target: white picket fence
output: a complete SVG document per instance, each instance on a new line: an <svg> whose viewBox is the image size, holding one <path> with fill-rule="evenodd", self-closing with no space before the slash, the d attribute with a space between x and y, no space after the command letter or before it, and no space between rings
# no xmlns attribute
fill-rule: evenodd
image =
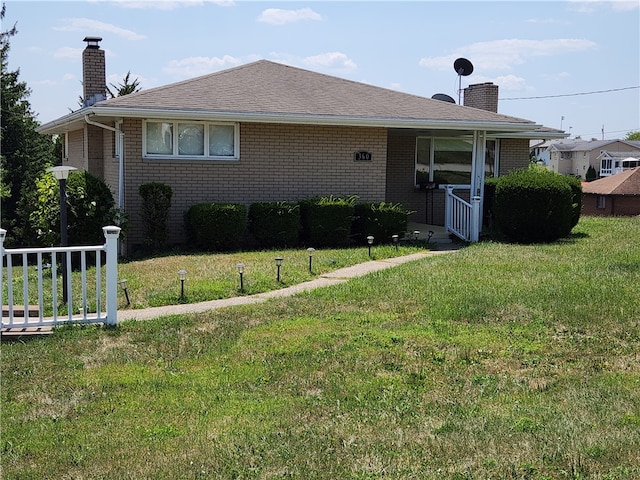
<svg viewBox="0 0 640 480"><path fill-rule="evenodd" d="M119 226L107 226L102 228L106 239L105 245L39 248L20 248L4 249L6 230L0 228L0 302L2 306L2 329L38 327L59 325L65 323L102 323L114 326L117 322L117 300L118 282L117 273ZM81 298L76 307L71 294L75 282L71 274L72 259L80 259L80 282ZM65 278L62 274L65 264L57 265L62 259L66 260L66 290L68 294L66 305L66 314L59 314L59 306L64 304L63 294L64 288L59 288L59 277ZM88 275L87 257L95 257L95 275ZM29 273L35 270L37 277L37 284L35 288L29 285ZM90 295L88 286L90 282L95 282L95 293ZM45 297L45 285L51 284L51 295ZM22 289L21 302L15 305L15 298ZM45 317L45 307L53 313ZM37 316L29 316L37 310ZM103 266L103 251L106 259ZM103 282L103 268L105 273Z"/></svg>
<svg viewBox="0 0 640 480"><path fill-rule="evenodd" d="M481 199L478 195L471 198L471 202L466 201L453 193L454 189L460 187L453 185L446 185L445 190L446 194L445 199L445 226L447 231L454 234L463 240L470 242L478 242L480 231L481 211L480 207Z"/></svg>

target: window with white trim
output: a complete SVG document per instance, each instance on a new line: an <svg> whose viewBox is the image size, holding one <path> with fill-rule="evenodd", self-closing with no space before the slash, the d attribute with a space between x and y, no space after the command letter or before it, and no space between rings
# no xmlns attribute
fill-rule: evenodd
<svg viewBox="0 0 640 480"><path fill-rule="evenodd" d="M144 122L143 141L144 158L155 158L219 160L237 160L239 156L239 129L237 123L182 121L148 120Z"/></svg>
<svg viewBox="0 0 640 480"><path fill-rule="evenodd" d="M428 182L434 182L440 184L470 184L473 146L473 139L469 137L443 138L418 137L416 143L415 184L421 188ZM498 170L499 154L499 145L497 139L487 139L485 145L485 176L495 176Z"/></svg>

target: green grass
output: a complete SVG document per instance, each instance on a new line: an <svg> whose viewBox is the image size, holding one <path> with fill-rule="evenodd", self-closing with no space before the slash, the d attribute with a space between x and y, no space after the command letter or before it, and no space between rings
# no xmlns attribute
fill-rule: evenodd
<svg viewBox="0 0 640 480"><path fill-rule="evenodd" d="M484 241L448 255L430 257L335 286L261 304L142 322L129 322L114 328L64 327L50 337L2 344L2 478L29 479L68 478L144 479L204 478L455 479L640 479L640 297L640 220L583 218L570 239L547 245L511 245Z"/></svg>
<svg viewBox="0 0 640 480"><path fill-rule="evenodd" d="M391 245L373 245L370 258L366 247L343 249L319 249L314 252L312 262L312 272L309 271L309 255L306 249L279 250L212 254L206 253L173 254L146 259L120 263L118 270L118 279L127 279L127 290L131 304L127 306L125 293L119 289L118 296L119 308L135 309L206 301L242 295L250 295L282 288L309 280L330 271L370 260L378 260L425 251L429 245L423 242L405 242L397 249ZM96 275L95 268L88 268L86 286L90 312L96 310ZM19 266L13 269L14 285L14 305L23 305L23 268ZM27 271L29 287L29 303L38 305L37 267L31 265ZM43 302L46 315L52 315L52 292L50 271L46 271L43 283ZM72 272L72 304L79 308L82 303L82 284L81 271ZM181 286L177 272L183 269L187 271L184 289L184 298L181 298ZM241 292L237 263L244 263L243 288ZM279 283L275 261L276 257L284 258ZM62 282L58 279L58 296L62 295ZM59 313L66 313L66 305L60 304ZM4 285L3 299L7 299L7 289ZM103 291L102 306L106 302ZM103 286L106 279L102 271Z"/></svg>

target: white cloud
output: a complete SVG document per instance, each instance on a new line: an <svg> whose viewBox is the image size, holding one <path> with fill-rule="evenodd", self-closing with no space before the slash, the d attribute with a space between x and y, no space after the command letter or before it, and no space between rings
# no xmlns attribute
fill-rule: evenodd
<svg viewBox="0 0 640 480"><path fill-rule="evenodd" d="M127 9L152 9L169 11L185 7L195 7L202 6L209 3L224 7L235 6L235 0L179 0L175 1L167 0L139 0L135 1L125 0L112 0L115 5Z"/></svg>
<svg viewBox="0 0 640 480"><path fill-rule="evenodd" d="M353 71L357 69L357 64L345 54L340 52L329 52L321 54L307 57L302 59L302 63L307 66L316 69L322 69L339 70L345 72Z"/></svg>
<svg viewBox="0 0 640 480"><path fill-rule="evenodd" d="M518 39L505 39L493 41L475 43L461 48L455 53L443 56L422 58L419 62L419 66L440 70L453 69L453 63L457 57L466 57L473 63L475 68L486 71L505 70L510 70L513 66L525 63L529 57L552 56L588 50L596 46L594 42L584 39L525 40Z"/></svg>
<svg viewBox="0 0 640 480"><path fill-rule="evenodd" d="M569 10L580 13L591 14L605 8L610 8L615 11L625 12L635 10L640 8L640 2L636 1L622 0L569 0Z"/></svg>
<svg viewBox="0 0 640 480"><path fill-rule="evenodd" d="M274 25L282 25L304 20L315 20L317 21L322 20L322 16L309 8L305 8L296 10L288 10L271 8L263 11L257 21Z"/></svg>
<svg viewBox="0 0 640 480"><path fill-rule="evenodd" d="M63 47L59 49L54 52L54 58L65 59L76 59L80 58L83 50L82 48Z"/></svg>
<svg viewBox="0 0 640 480"><path fill-rule="evenodd" d="M504 76L499 76L495 78L494 83L498 85L502 89L509 91L520 91L526 89L526 81L524 78L513 75L508 75Z"/></svg>
<svg viewBox="0 0 640 480"><path fill-rule="evenodd" d="M141 40L147 37L146 36L133 32L133 31L121 28L114 25L86 18L71 18L66 20L67 24L60 27L54 27L54 30L61 31L80 31L85 32L89 31L93 33L102 32L106 32L111 33L129 40Z"/></svg>
<svg viewBox="0 0 640 480"><path fill-rule="evenodd" d="M245 63L242 59L227 55L220 57L191 57L178 60L171 60L167 66L163 68L163 72L182 78L192 78L235 66Z"/></svg>
<svg viewBox="0 0 640 480"><path fill-rule="evenodd" d="M528 23L539 25L567 24L565 23L568 23L566 21L562 21L558 19L554 18L531 18L526 20L527 24Z"/></svg>

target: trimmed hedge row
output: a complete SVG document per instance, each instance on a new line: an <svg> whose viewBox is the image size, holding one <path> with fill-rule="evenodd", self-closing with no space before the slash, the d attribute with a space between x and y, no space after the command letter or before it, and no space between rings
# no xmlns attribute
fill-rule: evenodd
<svg viewBox="0 0 640 480"><path fill-rule="evenodd" d="M357 243L366 243L366 236L373 235L378 243L390 243L394 234L402 238L407 228L409 211L399 204L381 203L366 203L356 204L357 197L336 197L330 196L305 200L298 203L288 202L260 202L249 205L248 213L245 205L225 203L210 203L193 205L185 214L185 227L189 243L197 248L207 250L226 250L238 248L247 240L245 233L249 233L252 240L261 248L292 247L300 243L321 247L342 247Z"/></svg>

